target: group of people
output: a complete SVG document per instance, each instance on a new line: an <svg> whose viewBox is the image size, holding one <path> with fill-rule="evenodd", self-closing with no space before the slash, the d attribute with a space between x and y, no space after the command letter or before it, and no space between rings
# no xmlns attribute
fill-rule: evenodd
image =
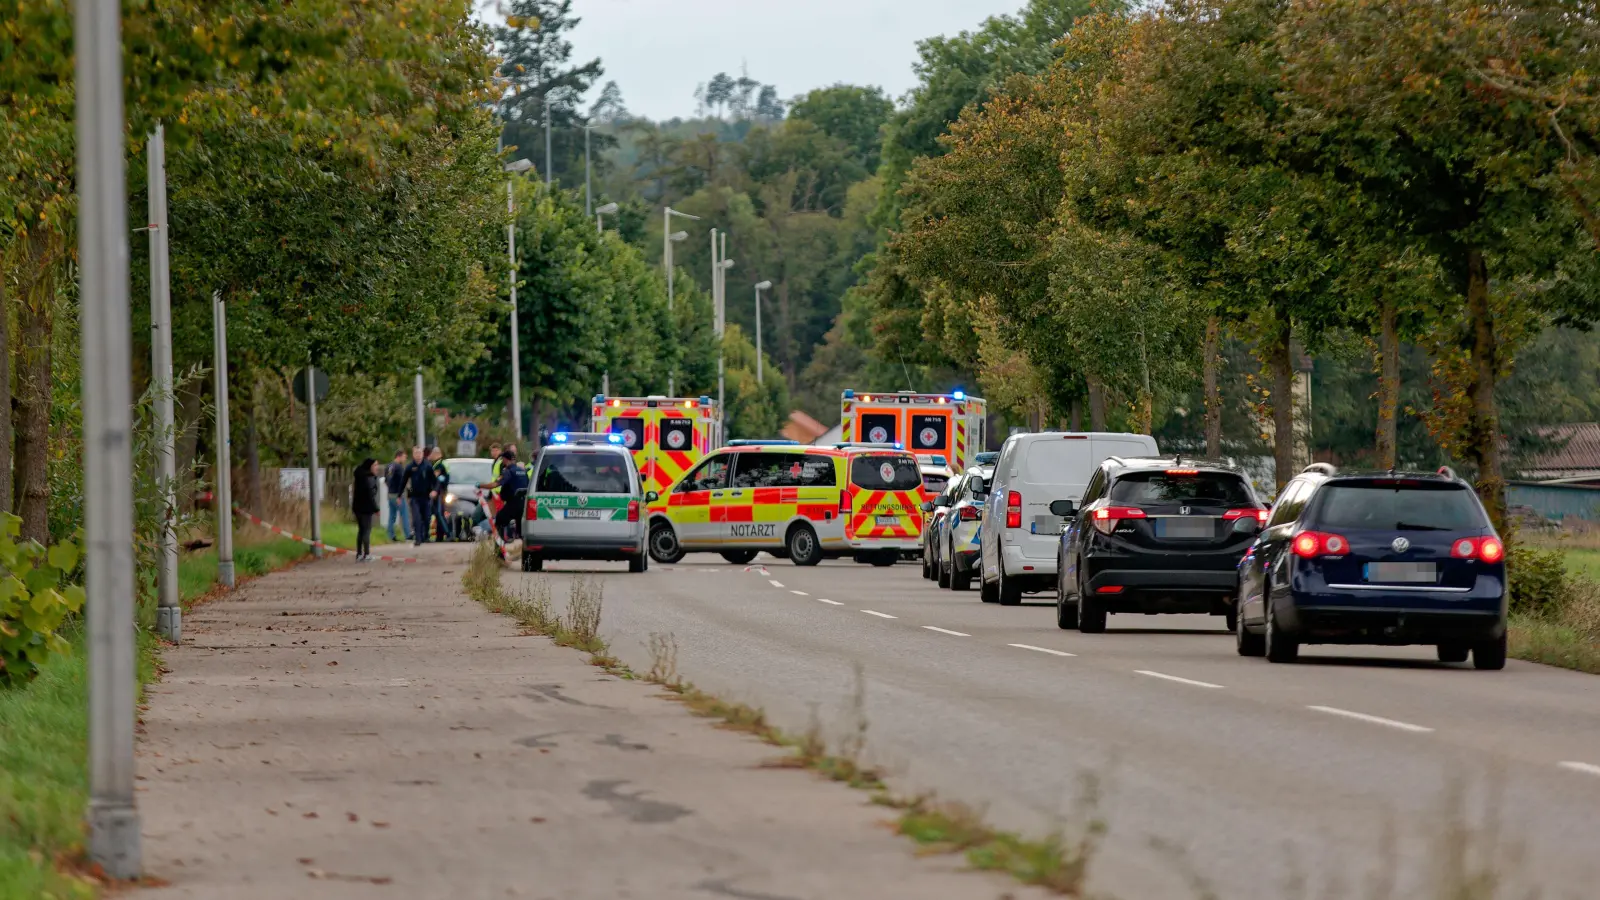
<svg viewBox="0 0 1600 900"><path fill-rule="evenodd" d="M445 518L444 498L451 480L440 447L414 446L408 463L404 451L397 452L382 476L378 471L379 461L367 457L357 467L351 507L357 523L357 561L371 560L371 529L379 510L378 479L383 478L387 489L390 541L398 543L400 534L418 546L429 541L431 531L439 542L449 539L449 526ZM518 461L515 444L502 446L491 444L491 480L476 486L486 491L478 512L486 518L491 516L496 534L509 541L530 483L526 470Z"/></svg>

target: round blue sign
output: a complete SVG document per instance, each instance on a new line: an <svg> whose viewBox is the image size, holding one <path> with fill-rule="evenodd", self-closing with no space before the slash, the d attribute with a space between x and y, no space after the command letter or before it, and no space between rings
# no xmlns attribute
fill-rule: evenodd
<svg viewBox="0 0 1600 900"><path fill-rule="evenodd" d="M478 437L479 430L475 423L467 422L461 426L458 432L459 439L466 441L473 441Z"/></svg>

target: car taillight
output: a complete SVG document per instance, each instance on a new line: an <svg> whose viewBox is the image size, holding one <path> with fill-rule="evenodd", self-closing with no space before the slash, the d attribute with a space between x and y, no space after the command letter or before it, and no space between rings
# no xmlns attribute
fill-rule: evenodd
<svg viewBox="0 0 1600 900"><path fill-rule="evenodd" d="M527 501L524 518L529 519L537 519L536 505L535 501L531 498Z"/></svg>
<svg viewBox="0 0 1600 900"><path fill-rule="evenodd" d="M1490 563L1500 562L1504 556L1504 546L1497 538L1491 537L1467 538L1458 539L1452 546L1451 554L1453 558L1462 559L1477 559Z"/></svg>
<svg viewBox="0 0 1600 900"><path fill-rule="evenodd" d="M1115 529L1119 521L1127 519L1143 519L1147 516L1142 509L1134 507L1103 507L1094 511L1092 520L1096 528L1104 534L1111 534Z"/></svg>
<svg viewBox="0 0 1600 900"><path fill-rule="evenodd" d="M1253 516L1260 522L1264 524L1269 517L1270 511L1266 509L1250 508L1244 509L1236 509L1230 510L1224 513L1223 518L1226 521L1230 521Z"/></svg>
<svg viewBox="0 0 1600 900"><path fill-rule="evenodd" d="M637 500L629 500L628 509L627 513L629 522L638 522L640 515L640 502Z"/></svg>
<svg viewBox="0 0 1600 900"><path fill-rule="evenodd" d="M841 490L840 495L839 514L842 516L849 516L852 511L852 505L853 501L851 493L847 490Z"/></svg>
<svg viewBox="0 0 1600 900"><path fill-rule="evenodd" d="M1008 491L1006 498L1006 528L1021 528L1021 521L1022 494L1016 491Z"/></svg>
<svg viewBox="0 0 1600 900"><path fill-rule="evenodd" d="M1319 556L1341 556L1350 554L1350 546L1348 540L1342 535L1312 531L1305 531L1295 536L1292 545L1293 552L1298 556L1309 559Z"/></svg>
<svg viewBox="0 0 1600 900"><path fill-rule="evenodd" d="M959 519L966 521L971 521L981 519L981 511L976 507L972 506L960 507L959 514Z"/></svg>

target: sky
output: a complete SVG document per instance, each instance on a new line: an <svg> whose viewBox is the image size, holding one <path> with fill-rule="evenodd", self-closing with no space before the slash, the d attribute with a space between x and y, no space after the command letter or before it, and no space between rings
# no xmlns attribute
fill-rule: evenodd
<svg viewBox="0 0 1600 900"><path fill-rule="evenodd" d="M617 81L629 112L658 120L696 114L695 87L721 71L737 77L745 66L751 79L775 86L785 100L815 88L840 83L880 86L896 98L915 84L916 42L922 38L976 28L988 16L1019 11L1025 0L575 0L572 11L583 20L570 34L574 62L600 58L606 71L589 100L607 80ZM487 2L485 18L494 21L493 2Z"/></svg>

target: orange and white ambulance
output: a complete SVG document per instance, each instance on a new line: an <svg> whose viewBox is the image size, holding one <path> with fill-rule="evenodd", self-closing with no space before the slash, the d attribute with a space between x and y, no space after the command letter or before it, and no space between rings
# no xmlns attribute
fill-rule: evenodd
<svg viewBox="0 0 1600 900"><path fill-rule="evenodd" d="M645 492L654 491L663 498L651 505L651 510L664 509L669 489L708 454L722 446L721 424L715 401L708 397L689 398L647 397L609 397L597 394L592 400L592 432L622 435L622 444L631 451Z"/></svg>
<svg viewBox="0 0 1600 900"><path fill-rule="evenodd" d="M987 432L986 402L960 391L938 394L903 392L858 394L851 389L842 393L842 440L887 444L900 444L921 459L941 455L951 470L958 473L975 464L974 455L986 449Z"/></svg>
<svg viewBox="0 0 1600 900"><path fill-rule="evenodd" d="M731 563L746 564L763 550L803 566L846 555L877 565L888 565L916 553L922 525L921 504L925 496L918 462L913 454L890 445L803 445L790 441L732 441L707 456L651 508L650 553L658 563L675 564L688 552L718 552Z"/></svg>

